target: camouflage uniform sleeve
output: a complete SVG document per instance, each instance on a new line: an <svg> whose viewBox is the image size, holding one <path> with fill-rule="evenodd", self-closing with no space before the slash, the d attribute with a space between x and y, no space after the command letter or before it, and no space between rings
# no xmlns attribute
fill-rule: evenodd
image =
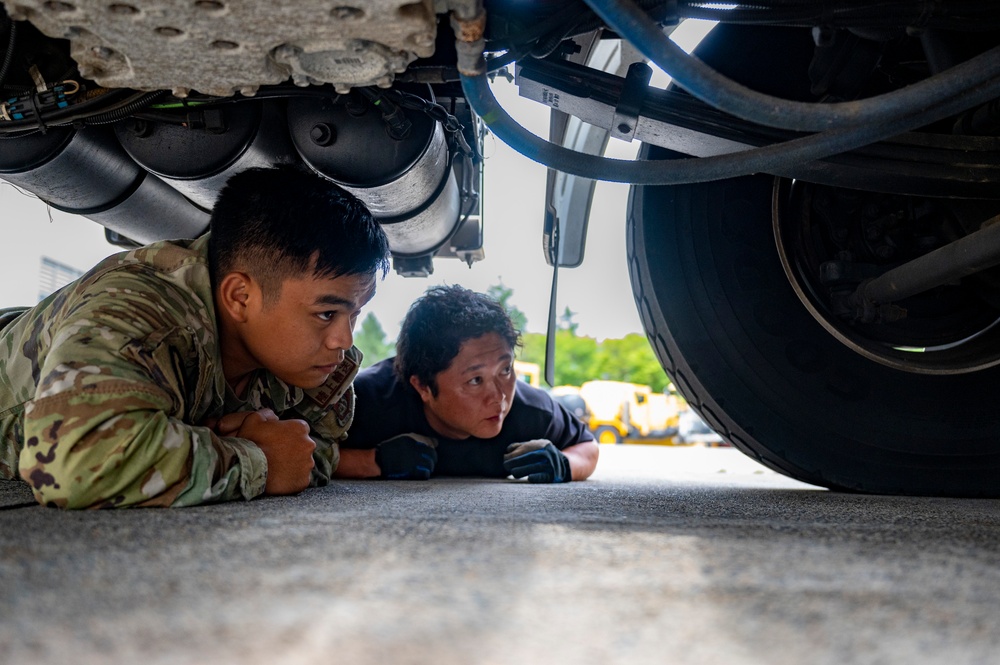
<svg viewBox="0 0 1000 665"><path fill-rule="evenodd" d="M311 477L310 486L324 486L328 484L340 461L340 444L344 439L353 419L355 402L355 395L352 383L360 367L362 356L360 350L352 348L345 355L345 360L321 387L305 391L305 398L295 409L298 415L310 423L312 437L317 446L313 456L315 464Z"/></svg>
<svg viewBox="0 0 1000 665"><path fill-rule="evenodd" d="M21 476L31 485L39 503L66 508L98 508L120 506L183 506L241 498L248 499L263 493L267 463L259 447L244 439L216 436L210 429L185 422L205 385L190 385L208 381L198 375L204 361L190 312L167 311L178 303L164 301L162 293L118 292L113 300L93 298L77 307L72 317L45 333L52 336L51 347L39 372L38 389L25 411L25 443L19 462Z"/></svg>

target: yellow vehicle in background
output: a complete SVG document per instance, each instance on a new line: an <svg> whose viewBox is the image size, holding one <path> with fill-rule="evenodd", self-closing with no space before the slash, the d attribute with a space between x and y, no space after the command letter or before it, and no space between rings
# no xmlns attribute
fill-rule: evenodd
<svg viewBox="0 0 1000 665"><path fill-rule="evenodd" d="M680 407L676 395L653 392L650 386L616 381L597 380L585 382L579 389L580 395L585 401L590 411L589 426L599 443L647 442L672 443L671 439L677 432Z"/></svg>
<svg viewBox="0 0 1000 665"><path fill-rule="evenodd" d="M525 382L534 387L540 387L540 367L537 363L515 360L513 364L515 373L518 379Z"/></svg>

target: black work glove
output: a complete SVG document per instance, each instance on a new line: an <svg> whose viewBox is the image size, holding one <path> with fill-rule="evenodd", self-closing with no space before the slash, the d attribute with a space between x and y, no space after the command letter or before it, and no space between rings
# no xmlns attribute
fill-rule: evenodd
<svg viewBox="0 0 1000 665"><path fill-rule="evenodd" d="M404 434L389 439L377 445L375 449L375 461L381 471L381 479L412 479L427 480L432 474L437 461L436 443L434 439L416 434Z"/></svg>
<svg viewBox="0 0 1000 665"><path fill-rule="evenodd" d="M516 478L522 478L526 476L531 483L559 483L571 481L571 472L568 458L549 441L545 439L539 439L520 443L514 443L507 447L503 465L506 471Z"/></svg>

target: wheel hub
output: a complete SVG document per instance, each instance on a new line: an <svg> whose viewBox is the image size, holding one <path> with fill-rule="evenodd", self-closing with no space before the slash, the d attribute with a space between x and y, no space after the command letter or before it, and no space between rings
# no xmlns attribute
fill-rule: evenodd
<svg viewBox="0 0 1000 665"><path fill-rule="evenodd" d="M777 178L773 190L772 219L778 252L791 286L814 318L831 334L854 351L875 361L901 370L920 373L951 374L977 371L1000 363L1000 291L997 269L988 270L942 285L897 302L866 309L859 308L852 296L861 284L966 235L996 213L997 202L947 200L856 191Z"/></svg>

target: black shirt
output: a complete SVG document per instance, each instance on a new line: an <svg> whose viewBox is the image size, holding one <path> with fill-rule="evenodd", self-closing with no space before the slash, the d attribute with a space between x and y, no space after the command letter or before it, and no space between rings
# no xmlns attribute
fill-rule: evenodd
<svg viewBox="0 0 1000 665"><path fill-rule="evenodd" d="M354 419L343 447L369 449L390 438L404 433L416 433L435 438L438 442L438 461L433 475L456 476L478 476L503 478L509 475L503 467L503 456L508 445L535 439L549 439L559 450L594 438L580 421L545 392L518 380L510 409L497 436L489 439L471 437L461 440L444 437L431 428L424 414L422 399L412 387L399 381L393 371L393 359L389 358L360 372L354 382L356 401Z"/></svg>

